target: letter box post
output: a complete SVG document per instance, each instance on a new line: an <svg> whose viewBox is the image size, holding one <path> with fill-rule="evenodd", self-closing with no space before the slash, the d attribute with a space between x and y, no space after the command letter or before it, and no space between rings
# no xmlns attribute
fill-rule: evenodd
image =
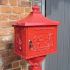
<svg viewBox="0 0 70 70"><path fill-rule="evenodd" d="M15 23L13 24L14 30L14 49L15 53L30 63L29 68L31 70L41 70L41 62L46 56L46 55L54 53L58 52L57 51L57 28L59 24L59 23L58 21L54 21L49 19L46 17L46 18L40 13L39 8L39 7L35 5L32 9L34 10L25 18L19 20Z"/></svg>

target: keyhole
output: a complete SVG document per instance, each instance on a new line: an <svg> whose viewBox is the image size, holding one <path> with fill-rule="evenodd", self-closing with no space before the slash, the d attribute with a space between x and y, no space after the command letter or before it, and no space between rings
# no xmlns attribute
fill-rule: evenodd
<svg viewBox="0 0 70 70"><path fill-rule="evenodd" d="M22 42L20 38L19 37L18 42L19 48L18 48L21 52L22 48Z"/></svg>
<svg viewBox="0 0 70 70"><path fill-rule="evenodd" d="M29 47L31 50L32 46L32 42L33 41L29 40Z"/></svg>

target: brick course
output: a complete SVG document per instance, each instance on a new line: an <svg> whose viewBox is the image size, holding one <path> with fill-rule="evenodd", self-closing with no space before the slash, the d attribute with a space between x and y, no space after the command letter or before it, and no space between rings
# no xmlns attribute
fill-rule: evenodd
<svg viewBox="0 0 70 70"><path fill-rule="evenodd" d="M5 14L1 13L0 16L0 21L7 21L9 19L9 15L7 14Z"/></svg>
<svg viewBox="0 0 70 70"><path fill-rule="evenodd" d="M11 13L11 8L8 6L4 6L0 7L0 13Z"/></svg>
<svg viewBox="0 0 70 70"><path fill-rule="evenodd" d="M0 0L0 5L8 5L8 0Z"/></svg>
<svg viewBox="0 0 70 70"><path fill-rule="evenodd" d="M0 28L11 27L13 22L9 21L5 20L7 21L2 20L4 21L0 21Z"/></svg>
<svg viewBox="0 0 70 70"><path fill-rule="evenodd" d="M20 0L9 0L9 4L12 6L17 6L18 5L18 1Z"/></svg>

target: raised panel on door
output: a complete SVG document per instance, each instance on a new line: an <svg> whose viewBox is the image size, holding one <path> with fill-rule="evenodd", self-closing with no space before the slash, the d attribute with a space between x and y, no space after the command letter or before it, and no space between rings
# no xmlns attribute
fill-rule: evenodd
<svg viewBox="0 0 70 70"><path fill-rule="evenodd" d="M56 35L57 31L57 27L55 26L46 26L44 27L28 27L27 30L27 42L26 40L27 44L27 50L26 54L28 58L30 57L34 57L46 55L50 53L55 53L56 51L56 45L57 45L56 41L57 33Z"/></svg>

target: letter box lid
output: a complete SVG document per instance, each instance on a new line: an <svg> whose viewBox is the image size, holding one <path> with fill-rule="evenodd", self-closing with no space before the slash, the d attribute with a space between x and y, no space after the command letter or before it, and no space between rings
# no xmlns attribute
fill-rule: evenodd
<svg viewBox="0 0 70 70"><path fill-rule="evenodd" d="M40 26L53 25L59 25L59 22L58 21L54 21L47 18L48 17L45 18L40 12L39 7L35 5L35 6L32 7L33 11L26 17L19 20L12 25L15 26Z"/></svg>

